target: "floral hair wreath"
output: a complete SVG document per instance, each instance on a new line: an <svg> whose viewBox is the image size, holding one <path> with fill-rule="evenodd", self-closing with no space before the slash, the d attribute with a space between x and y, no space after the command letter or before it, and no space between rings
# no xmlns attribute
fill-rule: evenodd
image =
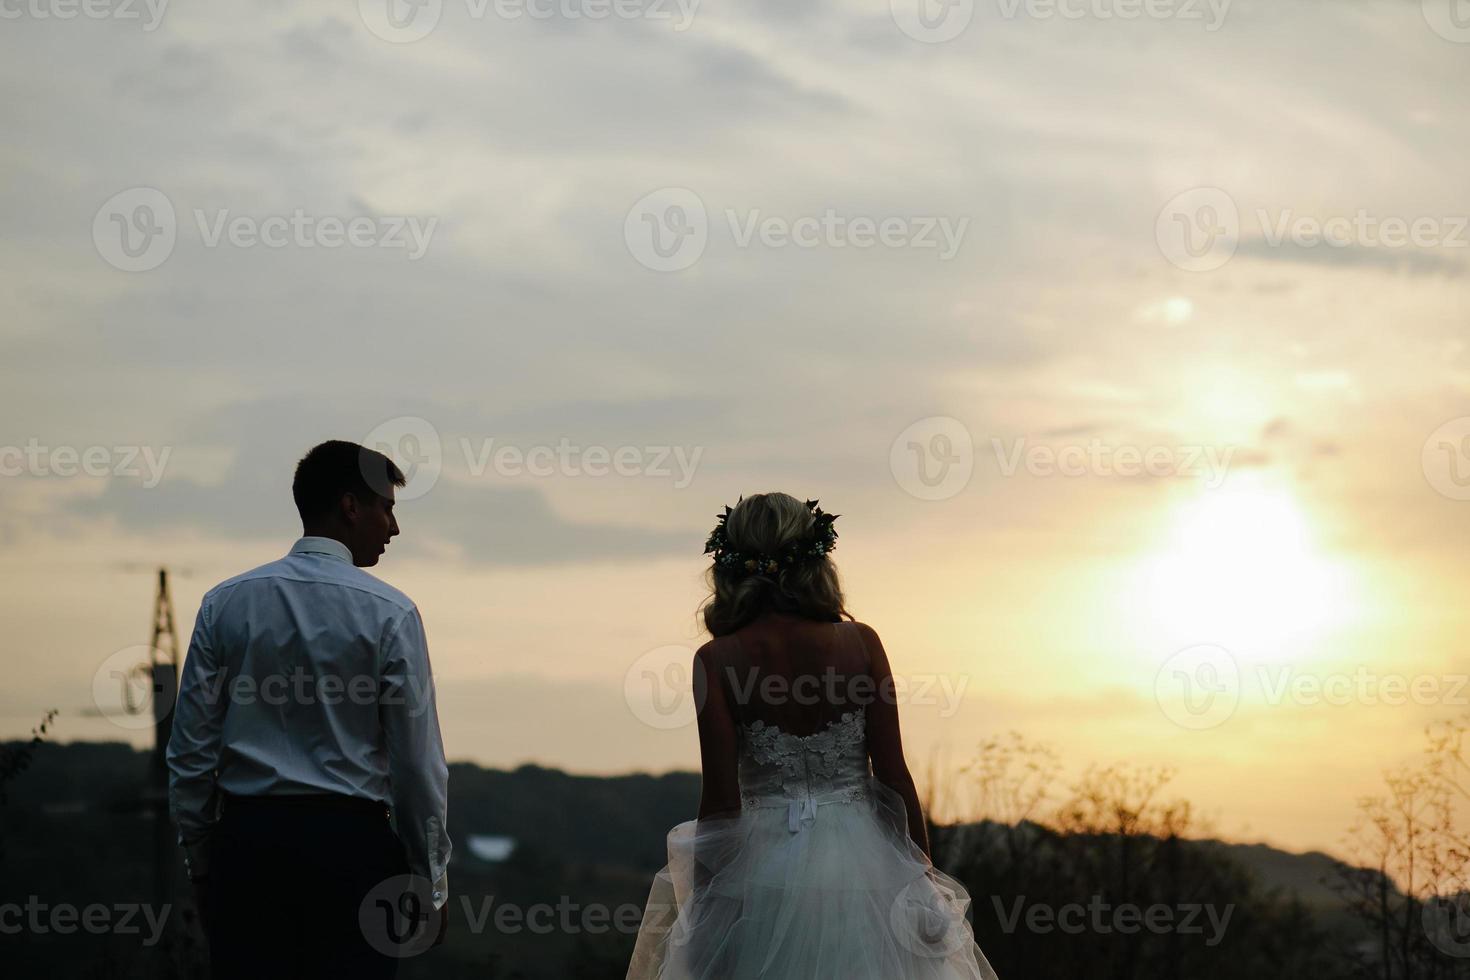
<svg viewBox="0 0 1470 980"><path fill-rule="evenodd" d="M725 507L707 541L704 554L713 554L714 567L738 574L771 574L804 562L822 558L835 548L837 535L833 522L840 515L824 513L817 505L818 500L806 500L805 504L811 513L815 526L810 536L792 542L775 555L739 552L731 547L726 530L726 521L732 510L730 506Z"/></svg>

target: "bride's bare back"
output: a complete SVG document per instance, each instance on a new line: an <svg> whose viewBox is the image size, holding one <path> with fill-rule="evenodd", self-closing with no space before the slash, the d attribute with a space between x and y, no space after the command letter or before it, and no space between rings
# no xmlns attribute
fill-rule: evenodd
<svg viewBox="0 0 1470 980"><path fill-rule="evenodd" d="M862 709L872 774L904 797L913 838L927 854L927 834L916 790L903 752L893 674L878 634L865 624L820 622L773 612L729 635L711 640L695 656L695 671L703 776L700 817L739 808L738 757L742 729L759 721L796 737L810 737L843 720L843 716Z"/></svg>

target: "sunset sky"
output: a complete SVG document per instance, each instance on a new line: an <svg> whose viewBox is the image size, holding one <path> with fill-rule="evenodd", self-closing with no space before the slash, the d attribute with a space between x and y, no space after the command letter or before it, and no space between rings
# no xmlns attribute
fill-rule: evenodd
<svg viewBox="0 0 1470 980"><path fill-rule="evenodd" d="M1337 850L1359 798L1417 752L1425 724L1469 712L1470 562L1470 169L1470 20L1419 2L1255 3L1175 4L1200 16L1106 17L1127 0L1074 0L1075 18L998 0L916 12L892 3L665 3L639 17L504 16L465 0L445 0L429 33L411 42L363 3L176 4L150 19L39 17L33 4L0 26L5 180L0 185L0 605L9 647L0 736L22 736L52 706L57 739L147 739L93 703L93 678L148 635L154 567L170 566L184 638L206 588L285 551L299 532L288 488L295 459L321 438L380 439L421 463L398 509L403 532L375 572L416 599L426 619L450 757L503 767L529 761L597 774L697 766L696 730L650 710L639 692L650 674L676 685L699 634L704 542L718 512L742 493L782 489L839 514L837 559L854 615L878 629L898 672L929 689L902 709L911 764L922 780L966 763L982 740L1014 730L1054 746L1072 776L1092 761L1176 766L1174 786L1230 838ZM547 461L560 445L576 465L517 466L503 447ZM968 19L948 41L924 27L946 10ZM355 219L372 242L325 244ZM593 446L627 464L601 476Z"/></svg>

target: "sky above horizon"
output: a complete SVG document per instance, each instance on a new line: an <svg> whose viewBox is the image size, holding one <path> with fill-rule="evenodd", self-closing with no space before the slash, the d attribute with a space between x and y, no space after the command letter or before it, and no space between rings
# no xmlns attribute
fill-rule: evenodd
<svg viewBox="0 0 1470 980"><path fill-rule="evenodd" d="M1470 362L1467 344L1470 22L1446 2L1157 3L1152 18L1121 0L754 4L630 1L600 19L596 0L521 3L140 5L62 20L56 0L28 0L0 29L6 181L1 185L0 606L12 649L0 704L0 737L21 736L52 706L57 739L147 739L119 710L110 672L147 641L154 568L168 565L183 636L213 583L284 553L297 534L289 474L306 447L333 436L386 445L412 473L398 509L403 532L375 572L416 599L427 622L450 758L603 773L697 767L696 733L677 690L699 634L704 542L717 513L743 493L781 489L840 514L837 559L854 616L876 627L911 691L902 713L912 769L959 798L977 745L1013 730L1055 747L1070 773L1114 761L1176 768L1172 785L1230 838L1334 850L1384 769L1414 760L1427 723L1466 714L1466 547L1470 542Z"/></svg>

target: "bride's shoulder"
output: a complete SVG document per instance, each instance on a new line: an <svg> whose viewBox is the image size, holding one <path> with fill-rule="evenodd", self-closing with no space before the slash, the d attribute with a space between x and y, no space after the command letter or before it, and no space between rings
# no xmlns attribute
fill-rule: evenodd
<svg viewBox="0 0 1470 980"><path fill-rule="evenodd" d="M729 645L729 636L719 636L710 638L695 650L694 659L697 664L706 665L712 665L718 663L724 659L726 650Z"/></svg>
<svg viewBox="0 0 1470 980"><path fill-rule="evenodd" d="M876 669L887 666L887 655L878 633L871 625L852 619L848 624L857 635L867 656L869 669Z"/></svg>

